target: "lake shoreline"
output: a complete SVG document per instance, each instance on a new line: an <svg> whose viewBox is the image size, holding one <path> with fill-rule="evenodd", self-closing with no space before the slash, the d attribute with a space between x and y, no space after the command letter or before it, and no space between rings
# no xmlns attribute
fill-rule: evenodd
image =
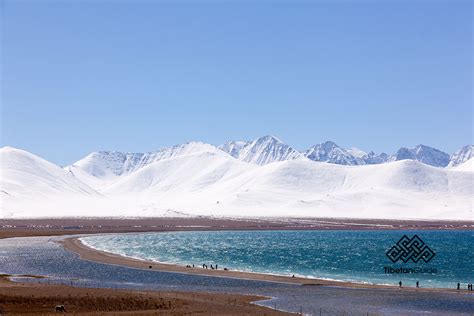
<svg viewBox="0 0 474 316"><path fill-rule="evenodd" d="M400 287L393 285L385 285L361 283L311 278L307 278L296 276L295 277L289 276L230 270L226 271L221 269L217 270L207 269L200 267L186 267L186 265L181 265L136 259L109 252L103 251L90 247L82 242L78 236L65 238L59 241L65 249L77 254L83 259L108 264L130 267L139 269L188 274L218 277L265 281L271 282L299 284L306 286L325 286L351 288L405 291L430 292L445 292L456 293L469 292L464 289L459 290L443 288L430 288Z"/></svg>

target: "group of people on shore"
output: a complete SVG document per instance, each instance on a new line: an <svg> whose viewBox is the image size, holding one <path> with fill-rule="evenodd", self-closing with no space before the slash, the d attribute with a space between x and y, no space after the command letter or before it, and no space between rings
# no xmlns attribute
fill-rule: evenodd
<svg viewBox="0 0 474 316"><path fill-rule="evenodd" d="M473 291L474 290L473 288L473 284L469 283L467 286L467 290L469 291ZM457 290L460 290L461 288L461 284L459 283L457 283ZM419 288L420 286L420 285L419 281L416 281L416 288ZM400 279L399 284L398 282L400 288L401 288L403 284L401 280Z"/></svg>
<svg viewBox="0 0 474 316"><path fill-rule="evenodd" d="M469 291L473 291L473 285L472 283L468 283L467 286L467 290ZM457 290L460 290L461 288L461 284L459 283L457 283Z"/></svg>
<svg viewBox="0 0 474 316"><path fill-rule="evenodd" d="M210 269L214 270L218 270L218 264L212 265L214 264L210 264L210 268ZM202 266L203 269L208 269L209 267L207 264L203 263ZM186 268L195 268L195 265L193 264L191 265L186 265ZM224 271L228 271L228 268L224 267L223 269Z"/></svg>

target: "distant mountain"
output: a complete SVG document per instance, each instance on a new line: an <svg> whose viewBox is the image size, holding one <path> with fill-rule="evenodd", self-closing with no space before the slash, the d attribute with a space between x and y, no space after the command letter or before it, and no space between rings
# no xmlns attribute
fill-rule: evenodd
<svg viewBox="0 0 474 316"><path fill-rule="evenodd" d="M362 158L368 154L361 149L354 147L351 148L346 150L349 154L357 158Z"/></svg>
<svg viewBox="0 0 474 316"><path fill-rule="evenodd" d="M379 164L387 162L390 158L390 157L388 154L384 153L376 154L372 151L362 157L362 160L367 164Z"/></svg>
<svg viewBox="0 0 474 316"><path fill-rule="evenodd" d="M49 197L56 195L72 194L91 195L100 195L94 189L85 184L69 173L58 166L43 159L33 154L23 150L6 146L0 149L1 185L1 189L4 194L20 198L24 198L31 197L32 195Z"/></svg>
<svg viewBox="0 0 474 316"><path fill-rule="evenodd" d="M2 147L0 151L0 218L13 217L49 217L53 216L58 217L73 213L79 217L86 204L81 204L82 201L93 201L97 205L96 201L101 201L105 198L94 189L58 166L26 151L10 147Z"/></svg>
<svg viewBox="0 0 474 316"><path fill-rule="evenodd" d="M297 159L304 159L304 156L300 153L274 136L264 136L252 141L232 141L219 146L218 148L226 152L232 156L242 161L253 163L259 165L265 165L273 162Z"/></svg>
<svg viewBox="0 0 474 316"><path fill-rule="evenodd" d="M84 182L97 187L103 188L119 177L127 175L155 162L174 157L192 154L205 151L218 151L214 146L200 142L189 142L184 144L163 148L154 152L140 153L134 153L114 151L101 151L92 153L71 165L64 168Z"/></svg>
<svg viewBox="0 0 474 316"><path fill-rule="evenodd" d="M373 152L366 153L360 149L354 148L347 150L330 141L315 145L303 153L300 152L273 136L265 136L251 141L231 141L217 147L200 142L192 142L160 149L154 152L136 153L113 151L102 151L94 152L71 165L63 168L83 182L102 191L110 185L119 177L125 176L155 162L179 156L193 154L200 152L211 152L222 151L239 160L257 165L261 165L290 160L305 160L305 159L342 165L371 165L407 159L415 160L436 167L455 166L466 161L473 156L473 150L474 146L470 145L464 147L451 156L441 151L425 145L419 145L414 148L402 148L392 155L384 153L377 154Z"/></svg>
<svg viewBox="0 0 474 316"><path fill-rule="evenodd" d="M474 157L474 145L466 145L456 152L450 156L449 166L456 166L462 164L467 161Z"/></svg>
<svg viewBox="0 0 474 316"><path fill-rule="evenodd" d="M362 158L356 157L343 148L331 141L326 141L326 142L312 146L311 148L306 151L304 155L309 159L315 161L325 162L343 165L361 165L366 164Z"/></svg>
<svg viewBox="0 0 474 316"><path fill-rule="evenodd" d="M52 217L95 216L104 217L175 216L256 217L272 216L291 217L320 217L426 219L472 219L473 174L472 159L454 168L437 168L412 160L395 161L382 164L362 166L346 166L337 164L317 163L303 157L261 165L241 161L211 145L200 143L188 143L145 154L120 154L113 152L90 155L70 168L65 170L30 153L8 147L0 149L0 218L13 217ZM268 138L260 141L254 141L243 147L259 162L286 157L283 153L293 152L276 140ZM327 145L334 154L340 151L336 147ZM106 177L107 187L101 180Z"/></svg>
<svg viewBox="0 0 474 316"><path fill-rule="evenodd" d="M438 167L445 167L449 164L450 160L450 155L446 153L431 147L424 145L419 145L413 148L400 148L395 154L391 156L389 160L394 161L409 159L416 160L423 163L433 166Z"/></svg>
<svg viewBox="0 0 474 316"><path fill-rule="evenodd" d="M346 149L331 141L327 141L313 146L303 153L297 151L274 136L265 136L252 141L231 141L219 146L218 148L236 158L242 161L249 162L260 165L268 164L273 162L307 158L308 160L344 165L367 165L385 163L389 161L396 161L408 159L415 160L431 166L439 167L454 166L467 160L473 156L473 145L465 146L451 157L446 153L434 148L424 145L419 145L413 148L400 148L395 154L391 155L384 153L377 154L372 151L367 153L357 148Z"/></svg>
<svg viewBox="0 0 474 316"><path fill-rule="evenodd" d="M244 141L230 141L226 143L219 146L217 147L221 150L227 153L236 158L239 158L240 153L243 148L251 143L252 142Z"/></svg>

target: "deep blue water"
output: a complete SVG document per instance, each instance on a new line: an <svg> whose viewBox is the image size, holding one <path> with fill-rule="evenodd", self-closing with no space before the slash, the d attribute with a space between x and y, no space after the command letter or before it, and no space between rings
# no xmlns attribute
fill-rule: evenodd
<svg viewBox="0 0 474 316"><path fill-rule="evenodd" d="M48 278L29 280L35 282L51 282L96 287L146 289L155 290L198 291L228 293L252 294L273 297L273 299L259 303L271 307L275 306L279 309L298 312L302 309L305 314L318 315L335 315L414 315L472 315L474 308L474 293L438 293L418 291L401 291L397 289L384 290L364 289L352 289L324 286L304 286L300 285L205 276L145 270L106 264L83 260L77 255L63 249L56 241L65 237L26 237L20 238L0 239L0 273L17 274L30 274L48 276Z"/></svg>
<svg viewBox="0 0 474 316"><path fill-rule="evenodd" d="M381 284L396 284L401 280L405 286L415 286L415 282L419 281L422 287L433 287L454 288L458 282L463 284L474 281L474 266L471 254L474 248L474 231L215 231L211 232L178 232L127 234L82 237L84 242L95 248L131 257L178 264L194 264L200 268L204 262L207 266L218 264L219 268L225 267L236 270L308 277ZM400 261L394 264L386 255L387 251L405 234L410 237L416 234L434 251L435 255L428 263L421 260L417 263ZM398 268L423 268L425 273L390 274L386 273L385 267Z"/></svg>

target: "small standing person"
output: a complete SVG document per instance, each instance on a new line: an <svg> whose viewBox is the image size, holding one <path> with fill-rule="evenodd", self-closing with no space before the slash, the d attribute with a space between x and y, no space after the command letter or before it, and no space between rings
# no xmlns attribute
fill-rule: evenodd
<svg viewBox="0 0 474 316"><path fill-rule="evenodd" d="M399 281L399 286L401 289L402 285L402 281Z"/></svg>
<svg viewBox="0 0 474 316"><path fill-rule="evenodd" d="M460 283L458 281L457 286L457 290L460 290Z"/></svg>
<svg viewBox="0 0 474 316"><path fill-rule="evenodd" d="M416 288L419 288L419 281L417 281L416 284Z"/></svg>

